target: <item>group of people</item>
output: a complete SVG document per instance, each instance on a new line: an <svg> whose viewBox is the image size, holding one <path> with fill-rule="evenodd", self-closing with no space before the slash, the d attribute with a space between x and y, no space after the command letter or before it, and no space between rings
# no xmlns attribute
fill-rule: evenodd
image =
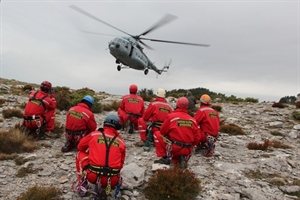
<svg viewBox="0 0 300 200"><path fill-rule="evenodd" d="M102 128L97 128L97 124L93 113L91 109L94 104L94 98L88 95L83 97L80 103L70 108L66 114L65 137L65 143L61 150L63 152L71 151L73 148L77 148L78 152L76 156L76 169L78 176L78 192L81 196L85 194L88 186L87 181L93 184L98 183L104 188L113 188L119 185L121 181L120 172L124 164L126 153L126 146L124 141L120 136L119 130L123 128L129 121L131 125L128 133L133 133L134 129L139 131L140 141L134 144L139 147L143 147L149 138L149 134L154 139L154 143L156 150L156 155L161 158L154 161L155 163L168 164L172 162L176 165L179 161L181 156L184 156L187 162L194 148L196 153L205 149L205 156L213 156L215 145L220 127L220 120L218 112L211 108L211 99L209 95L205 94L200 97L200 108L196 111L194 98L189 91L186 97L181 97L177 100L175 110L166 100L166 91L160 87L155 93L156 97L145 110L144 99L137 94L138 89L137 85L133 84L129 86L129 94L123 96L117 114L109 113L105 118ZM49 137L53 136L55 114L56 104L54 91L50 82L44 81L37 92L31 92L26 106L24 112L24 121L23 125L29 129L34 129L38 130L44 126L45 128L45 135ZM197 113L192 117L188 112L190 109Z"/></svg>

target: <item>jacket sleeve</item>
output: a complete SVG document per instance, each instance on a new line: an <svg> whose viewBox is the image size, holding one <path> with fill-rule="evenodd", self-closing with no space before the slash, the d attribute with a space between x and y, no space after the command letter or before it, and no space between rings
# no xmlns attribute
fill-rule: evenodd
<svg viewBox="0 0 300 200"><path fill-rule="evenodd" d="M170 118L168 117L163 123L160 129L161 136L162 135L168 137L169 136L170 124Z"/></svg>
<svg viewBox="0 0 300 200"><path fill-rule="evenodd" d="M83 152L87 152L86 151L89 147L89 142L92 138L91 134L90 134L86 136L81 139L77 147L78 150Z"/></svg>
<svg viewBox="0 0 300 200"><path fill-rule="evenodd" d="M145 121L149 121L150 118L153 112L154 105L153 107L152 103L150 103L148 107L144 113L143 118Z"/></svg>
<svg viewBox="0 0 300 200"><path fill-rule="evenodd" d="M56 109L56 105L57 107L56 102L55 96L51 96L55 94L51 94L50 97L45 98L46 102L47 100L46 108L47 106L47 110L52 110Z"/></svg>
<svg viewBox="0 0 300 200"><path fill-rule="evenodd" d="M91 113L90 118L88 121L87 125L88 129L88 133L89 133L96 130L97 128L97 124L95 119L94 114Z"/></svg>
<svg viewBox="0 0 300 200"><path fill-rule="evenodd" d="M193 127L194 131L193 129L194 135L194 140L193 145L195 145L199 144L201 137L200 133L200 129L199 129L197 124L195 123Z"/></svg>
<svg viewBox="0 0 300 200"><path fill-rule="evenodd" d="M194 118L196 121L198 125L199 125L205 116L204 117L204 112L203 112L199 110L198 110L195 115Z"/></svg>

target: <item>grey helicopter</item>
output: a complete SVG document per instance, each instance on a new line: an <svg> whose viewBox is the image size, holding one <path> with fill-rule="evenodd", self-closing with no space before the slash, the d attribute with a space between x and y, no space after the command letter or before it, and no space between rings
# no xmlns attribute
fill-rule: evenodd
<svg viewBox="0 0 300 200"><path fill-rule="evenodd" d="M142 45L148 49L154 50L149 45L145 44L142 40L146 40L154 42L158 42L178 44L185 45L199 46L206 47L211 46L207 44L202 44L192 43L173 41L154 39L142 37L149 33L166 24L177 18L176 16L168 14L147 30L140 34L135 36L128 33L115 27L100 19L89 13L74 5L71 5L70 8L86 16L106 25L123 33L131 37L117 37L110 41L108 46L110 51L110 54L116 58L117 69L119 72L123 68L131 68L137 70L143 70L145 75L147 75L150 69L154 71L159 75L168 70L171 63L171 61L160 69L156 67L154 63L149 59L143 51L144 48L140 45ZM95 34L99 34L101 33L96 33L85 31L84 32Z"/></svg>

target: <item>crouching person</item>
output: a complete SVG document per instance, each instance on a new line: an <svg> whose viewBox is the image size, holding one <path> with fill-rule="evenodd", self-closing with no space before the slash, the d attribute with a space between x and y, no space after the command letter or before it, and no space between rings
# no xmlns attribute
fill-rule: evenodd
<svg viewBox="0 0 300 200"><path fill-rule="evenodd" d="M89 183L97 185L94 192L102 197L104 197L110 194L112 189L116 189L118 192L121 182L120 171L123 167L125 159L126 151L124 140L120 136L118 131L121 127L118 116L115 114L109 113L104 121L104 127L94 131L85 137L81 139L77 147L79 151L76 156L76 170L78 174L78 186L77 191L80 196L84 196L88 189ZM102 190L101 194L98 193Z"/></svg>
<svg viewBox="0 0 300 200"><path fill-rule="evenodd" d="M185 168L187 167L187 163L191 155L194 146L199 143L200 139L200 135L197 123L187 112L188 104L188 99L184 97L180 97L176 103L176 108L173 113L169 114L167 118L162 125L160 131L156 131L154 134L154 138L156 149L156 153L158 157L162 158L153 162L155 163L166 164L170 164L170 157L174 165L180 164L180 167Z"/></svg>
<svg viewBox="0 0 300 200"><path fill-rule="evenodd" d="M94 99L91 95L87 95L83 97L83 99L75 106L71 107L68 111L66 115L65 144L61 149L62 152L69 152L73 148L77 148L77 146L80 140L91 132L96 130L97 126L97 124L94 115L91 110L92 107L94 103Z"/></svg>

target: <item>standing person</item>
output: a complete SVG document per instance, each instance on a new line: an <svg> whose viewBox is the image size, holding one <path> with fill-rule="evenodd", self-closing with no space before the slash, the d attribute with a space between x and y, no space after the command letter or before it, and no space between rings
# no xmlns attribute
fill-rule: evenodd
<svg viewBox="0 0 300 200"><path fill-rule="evenodd" d="M121 181L120 170L123 168L126 154L126 147L124 141L120 136L118 131L121 127L118 116L116 114L110 113L106 117L104 121L104 127L92 132L85 137L81 139L77 147L79 151L76 156L76 170L78 174L78 182L79 180L77 191L79 195L84 196L88 188L88 184L87 181L95 185L100 180L100 185L103 189L104 192L112 188L118 187Z"/></svg>
<svg viewBox="0 0 300 200"><path fill-rule="evenodd" d="M180 157L185 156L185 168L194 146L200 142L200 136L198 126L195 120L191 116L187 114L188 103L188 99L184 97L180 97L176 103L176 108L173 113L169 114L167 118L162 125L160 131L154 132L154 137L156 149L156 156L161 157L159 160L155 160L154 163L170 164L170 156L174 164L177 164Z"/></svg>
<svg viewBox="0 0 300 200"><path fill-rule="evenodd" d="M40 90L36 91L32 91L29 96L29 100L25 107L23 115L24 119L23 125L30 130L35 130L40 131L41 126L45 126L45 135L49 137L56 137L56 134L52 133L54 129L55 124L54 123L55 119L56 105L54 90L51 83L47 81L43 81L40 86Z"/></svg>
<svg viewBox="0 0 300 200"><path fill-rule="evenodd" d="M187 98L189 103L188 106L188 113L193 115L196 110L196 105L195 107L196 102L195 98L192 94L191 91L187 91L186 95L186 99Z"/></svg>
<svg viewBox="0 0 300 200"><path fill-rule="evenodd" d="M219 113L211 107L211 99L209 95L205 94L203 94L200 99L200 107L196 113L194 117L196 121L199 126L200 131L201 139L199 144L197 144L196 153L199 153L203 148L207 149L203 156L209 157L213 156L215 147L215 143L220 129L220 120Z"/></svg>
<svg viewBox="0 0 300 200"><path fill-rule="evenodd" d="M144 100L138 95L137 94L138 89L137 85L134 84L130 85L129 90L130 94L124 95L120 104L120 106L118 109L118 115L120 119L120 123L123 127L127 122L129 119L132 126L130 126L129 133L133 133L133 128L138 129L138 120L143 114L145 109L144 104Z"/></svg>
<svg viewBox="0 0 300 200"><path fill-rule="evenodd" d="M143 117L138 120L138 127L141 141L137 142L136 146L140 147L144 146L145 143L147 139L147 126L146 122L148 122L152 123L152 127L150 131L152 132L152 136L155 131L159 131L160 128L162 124L167 117L167 115L173 112L173 108L168 104L165 98L166 93L164 89L160 88L158 88L156 93L156 97L153 102L151 102L145 111L143 115Z"/></svg>
<svg viewBox="0 0 300 200"><path fill-rule="evenodd" d="M92 107L94 103L94 99L91 95L86 95L77 105L70 108L66 114L65 137L66 142L65 143L61 150L63 152L67 152L71 150L74 146L76 148L80 140L85 136L91 132L96 130L97 126L94 115L91 110Z"/></svg>

